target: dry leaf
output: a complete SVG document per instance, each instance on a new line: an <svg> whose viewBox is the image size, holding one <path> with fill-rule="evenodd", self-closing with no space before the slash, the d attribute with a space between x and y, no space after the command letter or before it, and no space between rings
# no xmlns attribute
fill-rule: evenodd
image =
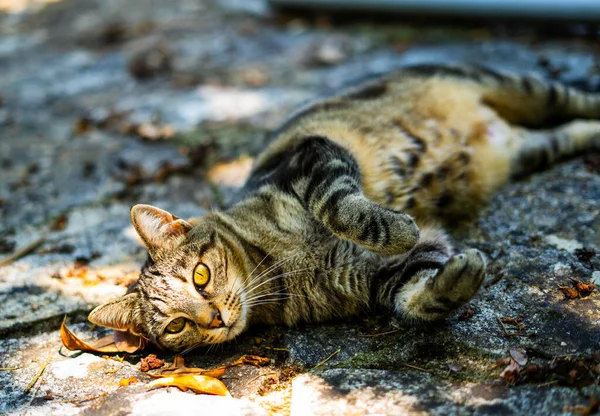
<svg viewBox="0 0 600 416"><path fill-rule="evenodd" d="M140 364L140 369L142 372L146 372L150 370L151 369L156 369L162 367L164 364L164 360L157 358L156 354L149 354L148 356L141 359Z"/></svg>
<svg viewBox="0 0 600 416"><path fill-rule="evenodd" d="M131 353L135 352L144 348L146 342L143 338L123 331L114 331L113 335L106 336L98 340L91 344L85 343L75 336L66 326L66 316L61 325L60 333L61 341L66 348L72 351L79 350L89 352L114 353L124 352Z"/></svg>
<svg viewBox="0 0 600 416"><path fill-rule="evenodd" d="M509 365L504 369L500 375L500 377L504 379L507 383L513 384L519 379L519 375L521 367L515 360L511 359Z"/></svg>
<svg viewBox="0 0 600 416"><path fill-rule="evenodd" d="M131 376L128 378L124 378L120 380L119 385L121 387L125 386L129 386L131 384L138 382L138 381L135 377Z"/></svg>
<svg viewBox="0 0 600 416"><path fill-rule="evenodd" d="M162 378L177 375L177 376L192 375L203 375L219 379L224 375L228 366L222 366L215 369L206 369L190 367L186 367L184 364L184 359L179 355L175 355L173 364L165 369L159 374L148 373L151 377L158 378Z"/></svg>
<svg viewBox="0 0 600 416"><path fill-rule="evenodd" d="M239 365L246 364L257 366L264 366L269 364L271 359L267 357L263 357L255 355L244 355L230 365L230 367Z"/></svg>
<svg viewBox="0 0 600 416"><path fill-rule="evenodd" d="M590 397L590 404L587 406L583 405L569 406L565 405L563 408L563 412L567 413L568 412L573 413L578 415L587 416L595 414L600 410L600 402L596 401L595 397Z"/></svg>
<svg viewBox="0 0 600 416"><path fill-rule="evenodd" d="M595 284L590 282L591 283L582 283L573 279L572 284L573 287L563 286L559 286L559 289L564 293L566 298L571 299L588 296L591 292L595 290Z"/></svg>
<svg viewBox="0 0 600 416"><path fill-rule="evenodd" d="M142 337L131 333L127 331L123 331L115 330L113 333L114 342L119 352L133 353L140 350L144 349L147 343L147 341Z"/></svg>
<svg viewBox="0 0 600 416"><path fill-rule="evenodd" d="M474 312L472 308L468 307L458 318L458 320L462 321L468 319L474 315Z"/></svg>
<svg viewBox="0 0 600 416"><path fill-rule="evenodd" d="M180 388L183 392L189 389L197 393L224 396L231 396L231 395L226 386L219 380L212 377L201 375L176 375L157 379L147 384L147 387L153 388L158 387L167 387L171 386Z"/></svg>
<svg viewBox="0 0 600 416"><path fill-rule="evenodd" d="M50 226L51 231L61 231L65 229L68 223L68 217L66 214L62 214L57 217L54 220Z"/></svg>
<svg viewBox="0 0 600 416"><path fill-rule="evenodd" d="M83 117L78 120L75 123L73 127L73 132L74 130L75 135L84 135L88 133L92 128L93 126L92 122L89 118L85 117Z"/></svg>
<svg viewBox="0 0 600 416"><path fill-rule="evenodd" d="M579 297L579 292L575 289L570 287L564 286L560 286L559 288L564 294L567 299L574 299Z"/></svg>
<svg viewBox="0 0 600 416"><path fill-rule="evenodd" d="M582 283L578 282L576 283L575 284L575 288L580 295L582 296L586 296L590 294L595 288L595 287L594 283Z"/></svg>

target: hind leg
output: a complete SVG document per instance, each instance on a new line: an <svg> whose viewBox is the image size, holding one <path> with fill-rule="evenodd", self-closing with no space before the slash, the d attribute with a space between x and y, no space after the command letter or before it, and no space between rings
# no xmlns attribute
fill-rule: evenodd
<svg viewBox="0 0 600 416"><path fill-rule="evenodd" d="M390 262L373 281L372 292L377 303L392 309L401 317L426 321L444 318L451 312L468 302L477 292L485 276L485 261L482 254L477 250L468 250L463 253L452 255L452 248L443 232L434 228L423 228L419 242L406 256L391 258Z"/></svg>
<svg viewBox="0 0 600 416"><path fill-rule="evenodd" d="M513 177L519 177L541 169L559 161L569 158L588 150L600 151L600 121L576 120L553 129L547 130L540 130L516 129L515 140L517 144L513 153L511 171Z"/></svg>

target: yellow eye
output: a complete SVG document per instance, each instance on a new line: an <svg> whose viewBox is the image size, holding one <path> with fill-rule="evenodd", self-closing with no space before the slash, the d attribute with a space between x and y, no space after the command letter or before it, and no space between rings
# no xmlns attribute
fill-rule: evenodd
<svg viewBox="0 0 600 416"><path fill-rule="evenodd" d="M184 328L186 323L186 319L184 317L180 317L173 320L166 326L165 331L165 332L169 333L174 334L181 332Z"/></svg>
<svg viewBox="0 0 600 416"><path fill-rule="evenodd" d="M202 288L207 285L210 279L210 271L208 267L203 263L199 263L195 268L193 277L194 283L198 288Z"/></svg>

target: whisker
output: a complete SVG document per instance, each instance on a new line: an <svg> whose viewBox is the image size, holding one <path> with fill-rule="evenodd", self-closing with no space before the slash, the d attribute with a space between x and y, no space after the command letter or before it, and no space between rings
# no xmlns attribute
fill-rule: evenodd
<svg viewBox="0 0 600 416"><path fill-rule="evenodd" d="M269 251L263 258L249 274L247 278L250 278L252 275L258 268L268 257L281 241L281 237L273 246Z"/></svg>
<svg viewBox="0 0 600 416"><path fill-rule="evenodd" d="M282 295L287 293L284 291L280 291L278 292L274 292L270 293L262 292L259 294L257 294L257 295L245 300L245 303L248 303L256 299L258 299L274 295Z"/></svg>
<svg viewBox="0 0 600 416"><path fill-rule="evenodd" d="M193 350L197 348L203 344L203 341L199 341L199 342L194 344L190 347L189 347L182 352L181 353L180 355L185 355Z"/></svg>
<svg viewBox="0 0 600 416"><path fill-rule="evenodd" d="M307 296L296 294L272 293L274 294L269 294L258 297L244 303L245 306L251 305L257 302L263 302L261 301L269 300L269 297L273 296L274 297L270 300L281 300L290 299L294 297L297 297L308 298Z"/></svg>
<svg viewBox="0 0 600 416"><path fill-rule="evenodd" d="M305 269L301 269L284 273L281 274L270 278L253 287L244 294L248 295L260 287L272 281L286 276L304 271L309 270L309 268L303 268Z"/></svg>
<svg viewBox="0 0 600 416"><path fill-rule="evenodd" d="M255 277L249 282L244 281L243 286L244 288L249 287L256 281L265 275L269 273L284 263L292 259L292 257L290 257L276 262L265 270Z"/></svg>

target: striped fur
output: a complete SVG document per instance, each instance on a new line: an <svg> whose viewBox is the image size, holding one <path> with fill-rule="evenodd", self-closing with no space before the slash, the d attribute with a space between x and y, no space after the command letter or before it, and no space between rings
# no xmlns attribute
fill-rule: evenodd
<svg viewBox="0 0 600 416"><path fill-rule="evenodd" d="M441 319L473 297L484 279L486 262L477 250L455 253L442 228L429 224L474 214L492 192L509 180L587 150L600 149L600 97L534 78L502 73L483 68L459 66L420 66L401 69L302 109L275 133L271 144L258 158L238 202L225 211L185 221L151 206L138 205L132 209L132 222L148 248L150 258L136 286L124 297L96 308L89 316L94 323L140 333L161 347L179 351L232 339L252 323L295 325L299 322L318 322L349 317L374 308L386 308L403 317L416 320ZM194 286L194 268L201 262L211 270L211 281L203 287ZM187 321L182 331L174 334L165 330L168 324L181 316ZM544 129L544 123L563 119L567 124ZM212 325L215 315L223 325Z"/></svg>

